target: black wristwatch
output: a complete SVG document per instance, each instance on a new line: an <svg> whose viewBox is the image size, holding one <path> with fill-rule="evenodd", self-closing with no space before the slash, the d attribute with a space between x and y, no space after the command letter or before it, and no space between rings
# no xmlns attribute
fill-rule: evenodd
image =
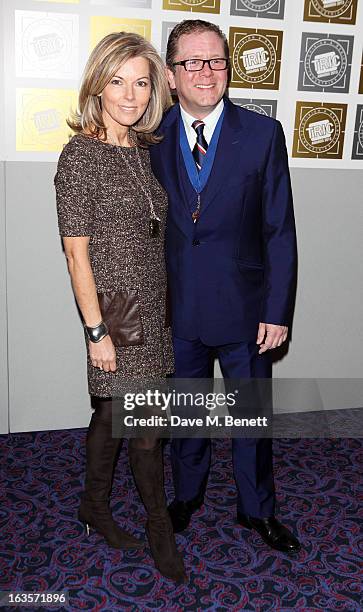
<svg viewBox="0 0 363 612"><path fill-rule="evenodd" d="M85 325L85 327L88 337L91 342L96 343L100 342L103 338L107 336L109 333L107 326L102 320L97 326L91 327Z"/></svg>

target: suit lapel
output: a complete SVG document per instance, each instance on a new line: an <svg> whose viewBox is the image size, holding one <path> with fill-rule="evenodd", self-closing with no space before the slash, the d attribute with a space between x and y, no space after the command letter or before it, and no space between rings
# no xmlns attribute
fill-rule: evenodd
<svg viewBox="0 0 363 612"><path fill-rule="evenodd" d="M165 186L169 194L173 194L173 200L181 203L181 207L186 214L190 223L193 224L188 204L182 186L182 181L180 164L184 163L180 149L180 117L179 106L177 103L171 110L165 119L162 126L161 132L165 137L162 143L163 149L163 154L162 163L164 168Z"/></svg>
<svg viewBox="0 0 363 612"><path fill-rule="evenodd" d="M247 131L239 109L225 97L225 113L214 161L207 184L201 195L202 204L201 211L201 217L210 205L225 187L225 177L229 175L236 162L236 158L247 145ZM183 190L180 165L184 163L180 148L180 115L179 104L175 104L164 119L160 131L164 136L162 143L162 155L161 164L163 169L162 174L164 178L164 186L174 202L180 202L180 209L186 219L188 228L193 225L189 205Z"/></svg>
<svg viewBox="0 0 363 612"><path fill-rule="evenodd" d="M239 110L226 98L224 98L225 104L225 112L214 161L207 184L201 195L201 217L213 201L223 189L225 185L225 178L229 174L235 165L236 155L240 155L241 150L245 145L245 140L243 132L243 126Z"/></svg>

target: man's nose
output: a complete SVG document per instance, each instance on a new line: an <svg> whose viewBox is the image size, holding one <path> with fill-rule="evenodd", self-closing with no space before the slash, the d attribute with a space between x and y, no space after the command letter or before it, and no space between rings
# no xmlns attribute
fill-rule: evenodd
<svg viewBox="0 0 363 612"><path fill-rule="evenodd" d="M211 75L213 71L211 70L210 65L206 62L205 62L202 70L201 73L206 76L210 76Z"/></svg>

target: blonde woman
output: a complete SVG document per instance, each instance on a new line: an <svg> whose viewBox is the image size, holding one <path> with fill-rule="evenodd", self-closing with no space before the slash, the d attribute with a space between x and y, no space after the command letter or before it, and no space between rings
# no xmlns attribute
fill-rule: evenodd
<svg viewBox="0 0 363 612"><path fill-rule="evenodd" d="M109 505L113 471L121 440L112 436L112 396L122 380L142 380L147 372L149 379L162 379L174 369L170 329L166 325L166 276L164 260L164 235L167 206L167 196L151 172L148 145L158 143L158 138L154 134L164 112L170 105L170 94L161 60L152 45L138 35L122 32L108 35L95 47L87 63L79 95L78 110L68 124L77 133L65 147L60 157L55 179L59 228L63 241L74 294L84 321L88 363L88 385L94 410L87 434L85 487L79 511L79 518L88 528L92 527L105 538L109 545L118 548L139 548L143 543L119 528L112 516ZM129 441L129 458L135 481L148 515L146 530L155 564L162 574L178 582L185 581L183 561L177 551L164 493L161 441L146 437Z"/></svg>

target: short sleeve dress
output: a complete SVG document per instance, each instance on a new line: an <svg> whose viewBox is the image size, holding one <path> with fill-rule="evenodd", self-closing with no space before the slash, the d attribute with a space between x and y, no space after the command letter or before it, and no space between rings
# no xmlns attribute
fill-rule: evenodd
<svg viewBox="0 0 363 612"><path fill-rule="evenodd" d="M102 293L113 291L129 290L136 291L143 332L143 345L116 347L117 373L106 372L92 366L89 356L86 337L89 394L101 397L110 397L122 387L122 381L160 379L173 372L174 366L170 326L166 327L166 277L164 247L164 238L167 209L167 196L151 171L149 152L145 149L113 146L79 133L64 147L59 160L55 180L59 231L61 236L90 236L89 255L97 290ZM161 219L159 237L151 237L149 231L150 206L143 191L144 179L148 182L155 213Z"/></svg>

